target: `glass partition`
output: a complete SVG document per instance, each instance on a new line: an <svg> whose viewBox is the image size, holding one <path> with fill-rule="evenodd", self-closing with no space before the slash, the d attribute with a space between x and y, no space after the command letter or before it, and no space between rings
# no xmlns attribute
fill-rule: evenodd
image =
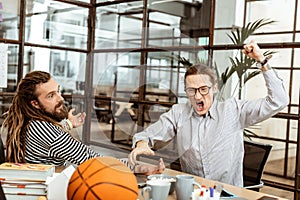
<svg viewBox="0 0 300 200"><path fill-rule="evenodd" d="M140 52L125 52L123 53L98 53L94 55L94 77L93 87L95 88L94 95L106 95L110 97L114 96L122 98L125 95L117 91L125 91L132 92L138 86L139 82L140 58Z"/></svg>
<svg viewBox="0 0 300 200"><path fill-rule="evenodd" d="M61 86L62 94L84 94L85 71L86 59L86 54L77 52L58 50L53 50L46 48L42 48L26 46L25 50L24 69L24 75L30 71L37 70L41 70L50 72L52 76L56 79Z"/></svg>
<svg viewBox="0 0 300 200"><path fill-rule="evenodd" d="M25 38L26 42L48 45L55 46L60 46L64 47L86 49L87 47L87 42L88 28L87 30L88 9L61 2L53 1L42 1L35 0L32 5L31 9L27 10L26 25L26 31Z"/></svg>
<svg viewBox="0 0 300 200"><path fill-rule="evenodd" d="M300 78L299 80L300 75L300 71L298 70L296 70L293 74L293 85L296 87L292 87L291 103L296 105L298 104L300 100L299 101L300 95L299 87L300 85ZM296 114L299 113L299 109L298 111L296 106L296 110L295 108L292 113Z"/></svg>
<svg viewBox="0 0 300 200"><path fill-rule="evenodd" d="M292 31L293 29L294 24L295 8L295 1L285 1L284 3L280 0L274 0L270 1L252 1L247 3L248 10L247 23L252 21L252 22L258 19L271 19L275 21L276 21L273 25L262 27L259 32L272 32L281 31L279 32L288 31ZM284 13L285 14L280 14L280 13Z"/></svg>
<svg viewBox="0 0 300 200"><path fill-rule="evenodd" d="M19 46L17 45L10 44L8 45L7 46L7 86L8 87L4 88L0 87L0 91L9 92L13 92L16 90L17 86L18 65L19 53L18 55L19 50Z"/></svg>
<svg viewBox="0 0 300 200"><path fill-rule="evenodd" d="M274 151L274 149L282 149L284 148L284 144L278 141L272 141L272 146L273 146L269 156L267 165L266 165L264 170L274 175L273 177L268 174L264 173L264 177L268 178L268 180L272 181L278 181L278 179L276 180L276 174L282 174L284 170L284 162L278 162L279 159L285 156L285 152L281 151ZM289 158L288 162L287 166L288 166L287 174L290 178L294 176L295 166L295 160ZM293 143L290 147L289 155L293 155L293 157L296 153L296 145L294 144ZM287 180L286 179L285 184L289 184L291 185L293 184L291 180ZM260 142L265 143L269 143L269 141L267 140L260 140ZM282 191L277 194L284 192L288 193L287 189L286 191Z"/></svg>
<svg viewBox="0 0 300 200"><path fill-rule="evenodd" d="M142 21L142 16L136 16L136 12L129 12L134 6L128 3L121 3L117 5L113 5L98 7L97 9L95 37L95 49L101 49L106 48L110 49L115 48L139 48L141 45ZM134 5L138 5L142 4L142 1L138 1L134 3L133 1Z"/></svg>
<svg viewBox="0 0 300 200"><path fill-rule="evenodd" d="M298 4L297 10L297 14L296 19L299 19L300 17L300 11L299 13L300 8L300 4L298 2L297 6ZM300 20L296 20L296 30L298 30L299 32L300 28Z"/></svg>
<svg viewBox="0 0 300 200"><path fill-rule="evenodd" d="M255 35L251 36L251 38L259 43L278 43L291 42L293 39L293 34L289 33L291 34L279 34L263 35ZM271 27L271 25L269 25L267 26Z"/></svg>
<svg viewBox="0 0 300 200"><path fill-rule="evenodd" d="M296 42L300 42L300 34L296 34L296 35L295 39L296 38L295 40ZM299 20L298 19L298 21L299 21Z"/></svg>
<svg viewBox="0 0 300 200"><path fill-rule="evenodd" d="M298 68L300 67L300 59L295 59L294 62L294 66ZM300 49L295 49L294 52L295 50L295 55L300 55ZM300 35L299 34L299 36L300 36Z"/></svg>
<svg viewBox="0 0 300 200"><path fill-rule="evenodd" d="M3 38L17 40L19 39L19 26L20 16L19 10L20 4L20 0L6 0L0 2L0 38Z"/></svg>

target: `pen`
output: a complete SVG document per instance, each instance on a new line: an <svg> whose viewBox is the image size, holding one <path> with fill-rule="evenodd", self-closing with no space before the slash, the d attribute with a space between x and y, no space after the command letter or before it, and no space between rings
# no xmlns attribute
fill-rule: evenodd
<svg viewBox="0 0 300 200"><path fill-rule="evenodd" d="M209 188L210 193L210 197L214 197L214 188L212 187Z"/></svg>

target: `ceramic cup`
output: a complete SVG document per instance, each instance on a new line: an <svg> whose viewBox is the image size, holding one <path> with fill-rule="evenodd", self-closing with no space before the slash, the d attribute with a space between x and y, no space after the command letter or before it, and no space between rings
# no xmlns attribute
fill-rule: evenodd
<svg viewBox="0 0 300 200"><path fill-rule="evenodd" d="M188 200L191 198L193 190L194 190L194 185L195 185L200 189L201 189L201 185L198 183L194 181L194 177L189 175L177 175L176 178L175 188L176 192L177 200Z"/></svg>
<svg viewBox="0 0 300 200"><path fill-rule="evenodd" d="M167 200L170 188L171 183L169 181L157 180L150 180L148 181L147 182L147 186L143 188L142 193L142 195L143 199L148 200ZM148 190L148 198L146 198L146 194Z"/></svg>
<svg viewBox="0 0 300 200"><path fill-rule="evenodd" d="M160 180L169 181L171 184L169 194L170 196L175 190L175 184L176 180L175 176L173 176L162 174L151 174L153 175L149 175L148 178L147 176L148 180Z"/></svg>

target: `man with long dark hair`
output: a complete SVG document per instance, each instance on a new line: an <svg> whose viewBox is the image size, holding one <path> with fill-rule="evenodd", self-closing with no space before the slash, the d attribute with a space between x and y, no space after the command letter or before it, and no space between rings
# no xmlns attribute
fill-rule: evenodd
<svg viewBox="0 0 300 200"><path fill-rule="evenodd" d="M68 162L78 165L87 160L101 155L73 137L69 132L71 128L79 126L84 123L85 113L79 113L75 116L72 114L74 110L69 112L60 93L58 84L55 80L49 73L41 71L34 71L27 74L20 82L6 117L2 125L3 131L7 133L6 148L6 161L13 162L19 162L38 163L58 165L64 165ZM144 173L148 174L155 173L161 173L164 168L164 164L161 159L158 166L142 165L135 167L128 164L127 159L119 159L137 173Z"/></svg>

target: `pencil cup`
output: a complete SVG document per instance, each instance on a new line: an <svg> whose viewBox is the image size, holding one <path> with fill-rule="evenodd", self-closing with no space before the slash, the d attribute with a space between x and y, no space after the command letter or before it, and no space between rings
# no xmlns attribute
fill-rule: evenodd
<svg viewBox="0 0 300 200"><path fill-rule="evenodd" d="M199 188L201 188L201 185L195 181L194 182L194 177L189 175L177 175L176 177L176 181L175 188L176 192L177 200L188 200L192 197L192 193L194 189L194 185L195 185Z"/></svg>

